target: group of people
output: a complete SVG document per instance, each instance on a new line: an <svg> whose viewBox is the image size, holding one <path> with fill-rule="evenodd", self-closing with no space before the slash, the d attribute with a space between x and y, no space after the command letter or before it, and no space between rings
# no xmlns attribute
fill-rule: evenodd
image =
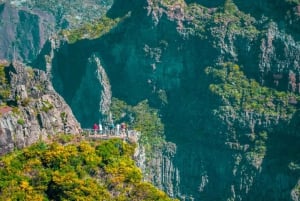
<svg viewBox="0 0 300 201"><path fill-rule="evenodd" d="M104 127L101 123L97 124L95 123L93 126L94 133L97 134L102 134L119 135L125 135L127 132L127 127L125 123L118 124L114 125L114 123L104 124Z"/></svg>

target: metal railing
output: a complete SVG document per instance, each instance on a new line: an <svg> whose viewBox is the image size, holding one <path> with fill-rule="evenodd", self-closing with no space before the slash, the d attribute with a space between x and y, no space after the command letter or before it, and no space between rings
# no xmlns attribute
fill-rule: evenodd
<svg viewBox="0 0 300 201"><path fill-rule="evenodd" d="M117 138L125 140L129 140L137 142L138 138L138 134L137 131L133 130L118 130L118 131L115 129L110 130L108 129L101 130L89 129L82 129L81 134L83 136L87 138L98 139L108 139Z"/></svg>

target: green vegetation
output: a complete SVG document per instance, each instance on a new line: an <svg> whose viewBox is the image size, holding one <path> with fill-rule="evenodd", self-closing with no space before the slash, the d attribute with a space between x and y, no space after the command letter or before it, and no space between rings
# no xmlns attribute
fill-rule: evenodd
<svg viewBox="0 0 300 201"><path fill-rule="evenodd" d="M255 18L251 17L251 15L241 12L233 2L232 0L226 0L224 4L224 8L213 14L213 20L215 24L219 27L222 25L222 26L226 26L228 31L232 34L236 34L244 36L253 37L257 36L259 33L258 29L254 26L255 20Z"/></svg>
<svg viewBox="0 0 300 201"><path fill-rule="evenodd" d="M21 112L19 108L17 107L13 107L12 110L13 114L16 115L21 115Z"/></svg>
<svg viewBox="0 0 300 201"><path fill-rule="evenodd" d="M35 74L33 68L28 66L26 66L25 69L27 72L27 76L28 74L29 79L33 79Z"/></svg>
<svg viewBox="0 0 300 201"><path fill-rule="evenodd" d="M152 147L154 146L158 147L162 147L165 141L164 136L164 127L159 116L158 110L154 109L150 107L147 100L143 101L139 103L135 106L131 106L120 100L113 98L112 100L111 111L115 118L116 122L125 122L130 125L133 129L141 132L140 141L146 149L147 154L152 154Z"/></svg>
<svg viewBox="0 0 300 201"><path fill-rule="evenodd" d="M20 125L24 125L25 124L25 120L21 118L17 120L17 123Z"/></svg>
<svg viewBox="0 0 300 201"><path fill-rule="evenodd" d="M53 142L48 144L41 142L28 147L21 151L16 151L10 154L0 158L0 200L42 200L88 200L123 201L139 201L143 200L152 201L156 200L165 201L172 200L167 195L150 184L141 181L142 175L140 170L136 167L132 158L134 146L115 139L115 140L92 142L85 141L62 144L57 142Z"/></svg>
<svg viewBox="0 0 300 201"><path fill-rule="evenodd" d="M271 119L275 122L279 120L288 122L290 120L297 109L294 103L300 101L300 96L290 92L278 91L274 89L262 86L259 83L252 79L248 79L241 70L238 65L231 63L226 63L215 68L211 67L206 68L205 72L211 76L214 83L209 86L210 91L218 97L221 102L220 107L214 111L220 115L234 114L234 118L239 119L245 118L244 113L251 113L261 117L263 119ZM268 138L268 133L262 129L256 128L256 130L253 129L253 133L249 134L250 143L251 145L247 151L246 156L247 160L251 162L255 167L259 167L266 153L266 142Z"/></svg>
<svg viewBox="0 0 300 201"><path fill-rule="evenodd" d="M52 109L53 109L54 106L48 101L42 101L42 105L43 105L41 109L42 110L40 111L47 112Z"/></svg>
<svg viewBox="0 0 300 201"><path fill-rule="evenodd" d="M224 7L224 12L227 13L234 13L238 11L238 9L232 0L225 0Z"/></svg>
<svg viewBox="0 0 300 201"><path fill-rule="evenodd" d="M266 87L260 85L259 83L252 79L248 79L240 69L238 65L230 63L226 63L216 68L210 67L206 68L206 73L211 75L215 83L210 85L210 91L215 94L222 98L222 101L227 105L233 106L236 111L249 111L275 117L288 118L297 110L294 104L290 104L290 100L300 101L300 97L294 93L284 92L279 91Z"/></svg>
<svg viewBox="0 0 300 201"><path fill-rule="evenodd" d="M0 64L0 99L5 102L6 102L8 98L9 98L11 93L10 91L10 87L8 81L6 77L5 70L6 67L4 65Z"/></svg>
<svg viewBox="0 0 300 201"><path fill-rule="evenodd" d="M268 138L268 133L265 131L261 131L263 132L259 132L258 135L256 135L252 134L253 138L252 141L254 142L254 146L250 149L250 151L246 153L246 157L248 161L249 161L256 167L260 167L260 166L265 155L267 150L266 149L266 142Z"/></svg>
<svg viewBox="0 0 300 201"><path fill-rule="evenodd" d="M176 5L180 5L182 7L186 5L186 4L184 0L154 0L150 3L153 3L150 5L154 8L152 9L159 9L157 8L162 7L166 9L166 8Z"/></svg>
<svg viewBox="0 0 300 201"><path fill-rule="evenodd" d="M64 124L67 123L67 116L66 112L61 112L60 115L61 119Z"/></svg>
<svg viewBox="0 0 300 201"><path fill-rule="evenodd" d="M191 3L187 5L184 1L180 0L166 0L162 1L152 1L152 9L154 13L160 13L162 8L166 12L170 18L176 18L175 14L170 14L172 10L176 9L180 6L183 11L182 14L184 14L186 19L192 23L184 23L183 26L185 27L180 27L180 32L186 35L195 35L199 37L204 39L212 35L223 39L225 34L230 36L234 35L238 35L242 37L248 37L253 38L257 36L260 32L255 26L256 19L245 13L239 10L232 0L226 0L223 6L216 9L210 9L201 5L198 3Z"/></svg>
<svg viewBox="0 0 300 201"><path fill-rule="evenodd" d="M93 23L89 23L77 29L71 30L64 30L62 31L62 35L63 35L67 38L69 43L74 43L79 40L85 38L87 38L92 39L97 38L104 34L109 32L112 28L118 24L120 20L120 18L112 19L105 16Z"/></svg>
<svg viewBox="0 0 300 201"><path fill-rule="evenodd" d="M55 141L59 143L64 144L72 142L72 140L73 140L75 139L73 135L69 134L61 133L56 134L54 137L52 137Z"/></svg>
<svg viewBox="0 0 300 201"><path fill-rule="evenodd" d="M299 199L300 195L300 184L298 183L293 189L292 191L295 197L297 196Z"/></svg>
<svg viewBox="0 0 300 201"><path fill-rule="evenodd" d="M249 15L239 10L232 0L227 0L224 2L224 6L217 9L212 12L212 10L195 3L190 4L184 7L185 11L186 18L191 19L192 23L186 23L183 32L186 34L196 35L202 38L211 37L206 33L209 33L220 38L224 38L224 34L231 35L239 35L243 37L248 37L253 38L257 36L260 32L255 26L255 19Z"/></svg>
<svg viewBox="0 0 300 201"><path fill-rule="evenodd" d="M96 0L90 0L86 2L79 0L68 0L64 1L58 0L49 0L45 1L35 0L28 0L24 1L12 0L11 2L18 7L34 8L53 15L56 20L56 28L59 29L62 27L78 27L84 23L93 21L96 19L98 19L105 14L106 11L108 10L112 3L112 0L105 0L105 2L100 1ZM50 29L54 28L51 22L47 24L46 28Z"/></svg>

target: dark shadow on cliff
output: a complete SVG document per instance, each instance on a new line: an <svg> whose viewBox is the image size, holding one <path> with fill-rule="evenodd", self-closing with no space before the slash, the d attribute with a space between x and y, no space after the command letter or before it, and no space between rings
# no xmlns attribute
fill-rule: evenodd
<svg viewBox="0 0 300 201"><path fill-rule="evenodd" d="M227 194L229 190L224 188L224 183L230 182L228 178L224 178L223 174L229 175L231 170L231 152L224 150L223 136L217 135L217 129L220 123L212 116L212 109L219 103L209 92L208 86L210 82L204 72L205 67L214 64L216 56L219 51L212 46L209 41L196 38L183 39L176 30L176 23L169 21L164 15L155 27L144 12L135 15L124 25L121 36L117 33L108 35L105 39L105 49L112 50L100 53L104 62L111 81L113 94L116 97L134 105L145 98L147 98L152 107L160 108L167 140L173 142L177 145L177 152L173 162L180 173L180 189L182 194L189 195L200 201L204 196L209 200L216 200ZM154 90L164 89L168 97L168 104L163 107ZM157 63L150 55L155 52L149 53L145 52L146 45L154 50L159 47L162 51ZM202 193L198 192L201 179L207 174L210 181ZM155 89L151 88L148 80L155 83ZM154 70L151 66L152 62L157 66ZM166 189L168 184L162 185ZM162 43L168 45L162 47ZM173 180L173 184L177 183Z"/></svg>
<svg viewBox="0 0 300 201"><path fill-rule="evenodd" d="M265 18L264 20L257 24L260 28L264 28L265 24L270 22L270 20L275 22L279 25L279 29L284 31L293 36L296 40L300 40L299 27L299 20L294 19L297 15L297 8L296 10L297 4L291 1L277 0L267 0L249 1L233 0L239 9L245 13L249 14L258 20ZM292 24L291 20L295 21ZM265 17L269 18L267 21ZM266 23L260 23L264 21Z"/></svg>
<svg viewBox="0 0 300 201"><path fill-rule="evenodd" d="M132 0L126 0L128 1L120 0L114 0L114 2L110 10L107 12L107 16L111 18L123 17L124 16L129 12L140 12L144 9L140 9L146 6L147 2L144 0L138 0L140 1Z"/></svg>
<svg viewBox="0 0 300 201"><path fill-rule="evenodd" d="M185 0L185 2L189 4L192 3L196 3L204 6L209 8L218 7L222 6L224 4L224 0L217 0L211 1L213 0Z"/></svg>
<svg viewBox="0 0 300 201"><path fill-rule="evenodd" d="M147 98L147 94L149 94L151 90L144 75L143 68L137 65L134 77L127 77L129 76L126 68L130 68L128 61L132 56L130 51L124 51L119 54L113 51L117 51L118 44L124 42L130 34L128 32L134 33L138 30L144 30L150 29L147 23L137 23L132 19L137 19L133 17L129 17L115 27L108 34L104 35L98 39L90 40L81 40L73 44L62 44L58 52L56 52L53 62L52 72L53 78L53 84L56 91L61 94L69 105L77 108L72 108L75 115L81 123L83 127L90 127L101 118L98 113L100 99L97 97L92 97L92 100L87 100L85 104L78 105L72 106L76 93L82 83L83 77L86 71L88 60L94 52L99 53L102 66L104 67L112 86L113 95L127 101L133 105ZM88 111L92 112L90 116L81 117L81 111ZM87 98L91 97L91 93L86 90L87 97L80 97L82 101ZM135 47L137 52L139 51L143 51L143 46L139 47ZM122 9L118 6L113 6L113 9ZM129 11L124 7L124 14ZM137 38L131 38L135 41L131 41L134 43ZM118 12L114 10L113 12ZM35 62L40 63L40 61Z"/></svg>
<svg viewBox="0 0 300 201"><path fill-rule="evenodd" d="M249 197L245 200L254 201L272 200L277 201L291 201L291 191L298 181L300 174L300 170L298 169L294 170L291 166L292 163L300 164L300 153L299 149L300 143L300 134L299 130L300 120L300 115L299 111L295 113L293 118L289 124L284 126L281 124L277 131L268 134L268 138L266 146L267 150L266 154L263 160L263 163L261 167L261 171L255 179L253 187L249 193Z"/></svg>
<svg viewBox="0 0 300 201"><path fill-rule="evenodd" d="M180 175L180 189L182 194L193 197L196 200L220 200L230 194L229 184L231 184L233 179L231 176L232 170L232 151L225 147L226 136L221 132L227 129L213 114L213 110L221 104L220 99L209 92L209 85L214 82L213 78L207 76L204 71L205 68L214 64L218 50L213 47L209 41L200 39L196 37L192 37L187 40L183 40L179 46L181 50L176 53L172 52L172 57L164 57L162 63L167 63L171 60L176 60L184 67L180 75L180 85L171 89L167 89L168 100L168 104L161 108L163 122L165 126L166 139L176 144L177 148L177 153L173 160L174 166L179 169ZM205 182L205 178L208 178L209 182L201 187L201 182ZM170 49L179 49L176 45Z"/></svg>
<svg viewBox="0 0 300 201"><path fill-rule="evenodd" d="M95 52L99 53L101 62L110 80L113 96L125 101L132 106L145 99L149 99L151 106L161 109L162 118L165 128L167 140L177 144L177 152L173 162L180 173L180 191L184 194L193 196L197 200L220 200L230 194L230 186L233 182L232 173L233 152L224 146L225 136L222 132L223 126L213 114L213 109L220 104L216 98L210 94L208 89L211 82L204 73L204 68L210 65L213 66L221 52L214 48L210 41L195 38L183 39L176 30L176 22L170 22L164 15L155 27L151 18L147 16L146 10L142 9L143 3L134 5L140 8L127 19L107 34L98 39L78 41L74 44L64 44L56 54L53 60L53 84L55 88L65 99L70 106L79 88L86 70L86 65L89 57ZM99 98L88 100L88 104L78 105L76 117L80 116L80 109L84 110L87 108L91 111L91 115L79 120L84 127L91 127L98 119L94 112L99 110ZM124 1L117 0L107 15L113 17L123 16L131 10L130 4L125 5ZM264 165L272 164L272 158L276 157L271 151L290 149L279 144L275 138L270 139L267 154ZM168 98L168 104L162 107L156 92L159 88L166 91ZM156 62L154 54L157 48L163 49L162 44L169 44ZM200 184L207 175L209 182L202 188ZM277 156L278 160L274 161L276 166L282 156ZM258 190L266 183L260 183L257 193L262 192ZM246 50L243 63L247 63ZM152 49L150 53L146 54L145 49ZM287 138L287 144L293 141ZM289 153L293 154L295 150L291 149ZM156 69L151 65L156 63ZM87 97L81 97L84 101ZM183 70L175 69L182 67Z"/></svg>
<svg viewBox="0 0 300 201"><path fill-rule="evenodd" d="M53 60L53 67L52 71L53 75L53 82L54 86L59 93L63 95L67 102L70 102L79 86L81 81L82 76L85 71L85 67L88 57L96 50L92 49L90 44L98 41L93 41L83 40L73 44L63 44L60 49L56 54ZM56 79L60 80L62 82L56 82Z"/></svg>
<svg viewBox="0 0 300 201"><path fill-rule="evenodd" d="M44 45L36 59L31 63L28 65L31 66L37 69L41 70L46 71L46 62L45 55L49 55L51 50L51 44L49 40L44 44Z"/></svg>
<svg viewBox="0 0 300 201"><path fill-rule="evenodd" d="M0 13L2 13L4 9L5 5L5 3L0 3Z"/></svg>
<svg viewBox="0 0 300 201"><path fill-rule="evenodd" d="M72 105L77 91L80 87L87 70L87 66L88 60L91 56L93 52L98 51L95 47L99 45L101 48L100 41L96 40L83 40L73 44L63 44L59 50L56 54L52 62L52 82L55 89L59 94L63 96L66 101L71 107L74 114L83 127L90 127L99 120L99 104L100 100L98 96L92 98L92 93L85 91L86 95L80 98L84 104L74 106ZM80 113L84 111L90 111L90 115L86 116Z"/></svg>
<svg viewBox="0 0 300 201"><path fill-rule="evenodd" d="M212 109L219 103L209 93L208 88L209 82L204 72L204 68L213 64L218 52L207 40L195 39L184 40L177 31L175 22L171 22L163 16L158 25L154 26L153 21L144 12L135 13L112 31L99 39L89 41L83 40L71 45L65 44L59 51L54 59L53 80L55 88L66 100L70 105L82 80L87 60L93 52L99 52L102 63L110 80L113 96L125 101L129 104L134 105L147 98L151 106L161 109L162 118L165 128L167 140L177 144L177 153L173 162L180 172L180 189L183 194L190 195L198 201L204 197L208 200L217 200L228 193L228 189L225 189L226 183L230 182L230 178L222 175L230 175L231 152L224 150L223 136L217 134L218 122L212 117ZM155 70L150 65L156 63L155 58L145 52L146 45L154 51L165 43L169 44L162 54ZM156 91L163 88L168 96L168 105L162 107L158 100ZM79 120L84 127L90 127L96 120L92 113L91 116ZM95 98L90 105L81 105L76 107L89 107L91 112L99 110L99 100ZM203 193L198 192L201 179L206 174L210 179ZM129 10L125 9L124 14ZM181 65L183 70L180 72Z"/></svg>
<svg viewBox="0 0 300 201"><path fill-rule="evenodd" d="M237 5L239 9L246 13L250 13L253 17L258 18L263 17L261 16L265 15L271 18L275 21L278 21L283 20L284 15L286 14L287 10L291 9L291 8L295 5L287 2L289 1L279 0L267 0L249 1L233 0L233 2Z"/></svg>
<svg viewBox="0 0 300 201"><path fill-rule="evenodd" d="M167 140L173 142L177 145L177 152L173 162L180 173L180 188L182 194L189 195L200 201L204 196L209 200L217 200L228 193L228 189L224 189L224 183L230 182L230 178L224 178L224 174L229 175L231 171L231 152L224 150L224 136L216 134L220 124L213 116L211 111L219 102L210 94L208 86L211 82L204 72L205 67L214 64L219 51L212 46L209 41L196 38L183 39L176 30L176 23L169 21L164 15L155 27L145 12L134 13L118 31L110 34L103 38L104 49L109 51L102 51L101 55L112 85L113 96L125 101L133 106L144 99L148 99L151 106L161 110ZM156 90L164 89L168 97L168 104L163 107L157 96ZM210 181L202 193L198 192L201 178L207 174ZM151 55L155 53L156 48L162 50L158 63ZM150 53L144 52L148 47L155 51ZM151 66L154 62L156 66L155 70ZM168 188L166 182L163 187ZM160 44L167 44L165 47ZM174 180L170 182L177 183Z"/></svg>

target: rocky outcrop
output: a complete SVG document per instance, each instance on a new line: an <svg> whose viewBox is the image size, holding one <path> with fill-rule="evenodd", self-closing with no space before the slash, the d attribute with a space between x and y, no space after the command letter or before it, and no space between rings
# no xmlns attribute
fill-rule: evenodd
<svg viewBox="0 0 300 201"><path fill-rule="evenodd" d="M130 103L134 103L147 98L155 107L160 108L165 126L167 139L177 145L171 157L162 148L153 153L150 160L142 164L146 177L168 193L186 200L290 200L293 190L297 184L297 170L288 170L289 163L298 160L295 154L299 135L290 131L288 137L284 131L298 129L289 122L294 121L295 117L285 118L279 102L273 101L279 112L269 116L263 113L247 111L233 107L233 101L222 97L212 96L208 86L218 79L205 76L204 68L229 61L239 63L248 78L252 78L258 81L258 86L265 86L269 89L288 91L297 93L299 52L297 38L279 25L277 20L272 22L273 16L269 15L266 18L248 15L240 11L241 4L233 5L234 1L227 1L227 6L220 8L207 8L182 2L148 1L146 7L148 12L133 12L129 20L120 24L118 28L97 40L91 41L89 47L79 43L77 47L99 52L101 63L105 69L110 80L113 95ZM227 83L238 91L236 83ZM290 153L290 157L284 158L285 152ZM280 141L285 145L280 146L276 141ZM290 101L297 107L297 101ZM112 43L117 37L118 43Z"/></svg>
<svg viewBox="0 0 300 201"><path fill-rule="evenodd" d="M261 50L259 62L259 71L263 74L262 79L265 79L267 83L266 84L281 90L288 90L294 92L300 93L299 89L299 76L300 68L299 64L300 58L299 54L300 48L300 42L296 40L290 35L279 29L276 23L269 23L267 31L265 35L262 39L260 48Z"/></svg>
<svg viewBox="0 0 300 201"><path fill-rule="evenodd" d="M19 63L14 63L4 68L6 68L9 78L9 84L11 88L11 95L5 107L11 108L10 110L1 112L0 123L0 153L1 155L10 151L27 146L41 139L46 140L48 136L60 133L79 133L80 129L80 125L74 117L71 110L65 102L62 97L57 94L53 89L48 77L45 72L27 67Z"/></svg>
<svg viewBox="0 0 300 201"><path fill-rule="evenodd" d="M92 127L93 123L98 123L103 118L108 115L111 102L111 90L109 80L107 76L105 71L100 62L100 58L94 54L88 60L86 66L85 71L80 84L72 101L71 106L73 109L74 113L80 122L81 122L87 127ZM88 121L93 120L95 121Z"/></svg>
<svg viewBox="0 0 300 201"><path fill-rule="evenodd" d="M298 1L243 1L228 0L224 1L168 1L146 0L124 6L124 1L116 1L108 13L112 17L122 17L129 12L128 17L109 32L97 39L81 41L71 44L52 38L50 52L46 57L46 71L53 76L52 80L55 90L59 92L71 106L79 120L86 127L91 127L107 110L112 95L133 105L147 98L150 104L160 110L160 114L165 126L166 139L171 142L156 149L154 144L150 158L141 146L137 155L138 163L144 171L146 179L151 181L171 195L186 200L299 200L299 113L299 50L299 26ZM38 101L29 107L36 109L27 111L20 100L18 104L23 108L21 114L34 118L34 110L44 110L32 124L51 130L52 123L46 111L51 111L49 103L53 98L40 93L39 87L33 88L29 93L27 85L23 83L14 89L22 101L33 95ZM19 132L22 122L11 118L4 121L6 126L1 133L12 132L0 140L6 144L5 151L27 143L23 133ZM228 61L239 64L235 69L242 78L238 80L229 79L231 70L217 71L218 67L224 70ZM205 72L209 65L215 70L215 74L209 76ZM246 107L242 107L248 94L253 101ZM219 91L213 90L213 86L220 84ZM16 139L16 143L8 143ZM45 59L43 53L40 58Z"/></svg>
<svg viewBox="0 0 300 201"><path fill-rule="evenodd" d="M176 197L181 196L180 187L180 176L178 168L175 167L172 160L176 153L176 145L170 142L166 142L162 147L156 147L153 149L153 153L151 153L151 159L147 158L145 151L145 149L142 144L139 144L137 148L134 156L138 166L142 169L145 181L151 181L153 184L161 189L165 189L169 196Z"/></svg>
<svg viewBox="0 0 300 201"><path fill-rule="evenodd" d="M164 122L167 139L176 144L176 148L168 149L161 148L154 151L149 159L145 160L142 147L139 165L144 169L145 177L173 196L186 200L284 200L297 199L298 170L291 170L289 167L292 162L298 165L296 150L299 143L299 136L296 131L297 118L294 109L298 107L298 99L288 98L285 107L281 106L279 90L291 93L292 97L298 97L298 82L299 44L296 33L289 33L291 26L282 27L277 18L271 14L271 5L267 16L248 15L243 11L246 5L233 1L228 1L217 8L198 6L202 1L197 4L187 4L182 1L175 2L147 0L139 12L134 11L129 19L118 25L116 29L98 39L64 46L53 60L68 70L62 58L75 58L79 53L82 57L71 67L82 70L94 51L101 57L101 63L109 78L113 95L132 104L147 98L154 107L159 108ZM266 112L246 110L234 104L234 99L226 99L227 93L217 97L210 92L210 85L219 81L218 76L223 76L221 72L212 78L205 74L206 67L229 62L238 63L245 74L244 82L254 84L257 90L264 86L272 93L279 93L278 99L271 98L270 105L276 109ZM229 81L223 88L240 90L237 82ZM68 88L67 82L63 81L62 96L74 98L63 91ZM63 69L62 72L54 71L54 80L65 75ZM75 74L77 82L81 83L82 76ZM290 109L289 104L293 108L287 117L285 111ZM80 54L81 48L89 51ZM259 6L269 6L268 2ZM121 6L114 5L120 11ZM99 104L98 99L93 105ZM214 4L206 2L211 7ZM250 95L254 97L254 90ZM264 95L258 95L259 99Z"/></svg>

